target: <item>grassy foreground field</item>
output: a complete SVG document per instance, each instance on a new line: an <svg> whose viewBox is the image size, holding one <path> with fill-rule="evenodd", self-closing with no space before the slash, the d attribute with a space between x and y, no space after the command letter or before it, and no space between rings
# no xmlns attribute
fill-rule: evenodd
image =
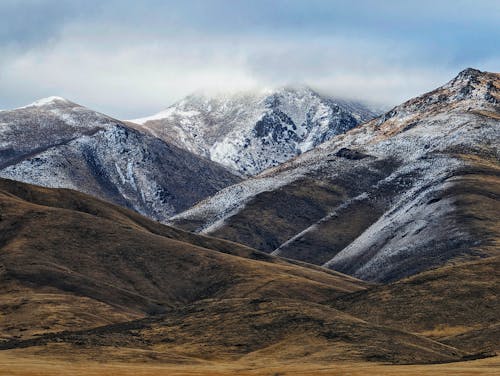
<svg viewBox="0 0 500 376"><path fill-rule="evenodd" d="M347 375L351 376L366 375L488 375L497 375L500 368L500 357L496 357L473 361L431 365L387 365L370 363L344 362L337 362L333 364L309 364L305 363L295 364L254 364L250 362L220 363L209 363L181 365L176 365L152 363L101 363L85 361L65 361L51 358L36 357L24 354L21 350L0 351L0 375L19 376L78 376L82 375L95 376L140 376L165 375L174 376L189 375L193 376L198 375L268 375L272 376L299 375Z"/></svg>

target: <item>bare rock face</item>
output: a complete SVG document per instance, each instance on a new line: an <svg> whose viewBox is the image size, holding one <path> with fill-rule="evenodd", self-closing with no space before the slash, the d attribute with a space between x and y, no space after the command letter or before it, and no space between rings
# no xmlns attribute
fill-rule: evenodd
<svg viewBox="0 0 500 376"><path fill-rule="evenodd" d="M266 169L277 165L313 148L337 135L345 132L361 123L374 118L375 114L362 104L324 97L308 88L285 88L272 91L239 93L234 95L216 96L192 95L156 115L131 121L151 133L180 147L222 164L245 175L254 175Z"/></svg>
<svg viewBox="0 0 500 376"><path fill-rule="evenodd" d="M186 209L202 199L241 179L220 165L190 153L151 135L129 127L122 122L58 97L49 97L22 108L0 112L0 176L49 187L72 188L135 210L154 219L164 220L173 214Z"/></svg>
<svg viewBox="0 0 500 376"><path fill-rule="evenodd" d="M174 216L169 222L187 229L241 242L272 254L322 265L370 281L391 281L460 259L473 259L498 253L498 242L500 238L500 205L499 201L500 171L500 75L468 69L442 87L401 104L380 117L330 140L290 161L243 182L226 188L187 211Z"/></svg>

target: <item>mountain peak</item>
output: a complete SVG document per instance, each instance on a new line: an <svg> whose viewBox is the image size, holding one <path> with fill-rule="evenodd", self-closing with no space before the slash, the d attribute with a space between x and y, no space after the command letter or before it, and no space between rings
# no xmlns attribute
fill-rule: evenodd
<svg viewBox="0 0 500 376"><path fill-rule="evenodd" d="M466 68L457 75L460 76L468 76L477 75L483 73L483 72L478 69L468 67L470 68Z"/></svg>
<svg viewBox="0 0 500 376"><path fill-rule="evenodd" d="M483 77L486 77L487 73L473 68L468 68L463 70L454 78L447 84L444 87L460 89L466 86L476 86L480 85L483 80Z"/></svg>
<svg viewBox="0 0 500 376"><path fill-rule="evenodd" d="M500 76L497 74L488 72L484 72L473 68L467 68L459 73L457 76L445 85L435 91L436 92L440 92L442 98L446 97L448 102L456 102L466 100L473 101L475 105L481 106L487 103L497 103L498 92L500 85ZM466 105L470 106L471 102Z"/></svg>
<svg viewBox="0 0 500 376"><path fill-rule="evenodd" d="M426 113L430 111L436 111L465 110L485 108L500 103L500 74L488 72L484 72L473 68L467 68L462 71L454 78L444 85L434 90L412 99L394 108L378 119L378 126L390 118L401 118Z"/></svg>
<svg viewBox="0 0 500 376"><path fill-rule="evenodd" d="M56 104L68 104L72 103L72 102L62 97L58 96L48 96L50 97L42 98L28 105L23 107L24 108L31 107L35 107L50 106Z"/></svg>
<svg viewBox="0 0 500 376"><path fill-rule="evenodd" d="M456 78L473 78L485 73L477 69L468 67L460 72L459 73Z"/></svg>
<svg viewBox="0 0 500 376"><path fill-rule="evenodd" d="M454 78L447 84L442 87L456 87L466 85L472 85L478 88L482 86L495 85L500 81L500 75L497 73L482 71L472 68L467 68L458 73L458 75Z"/></svg>
<svg viewBox="0 0 500 376"><path fill-rule="evenodd" d="M144 118L131 120L157 136L161 137L177 146L212 160L245 175L254 175L268 168L279 164L309 150L336 135L342 133L375 116L370 110L360 103L340 101L319 94L307 86L286 86L279 88L221 94L211 96L197 94L191 95L158 114Z"/></svg>

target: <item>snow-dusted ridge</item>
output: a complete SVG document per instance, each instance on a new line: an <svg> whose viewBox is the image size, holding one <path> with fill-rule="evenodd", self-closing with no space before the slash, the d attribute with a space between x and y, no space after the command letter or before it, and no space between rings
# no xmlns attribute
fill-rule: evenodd
<svg viewBox="0 0 500 376"><path fill-rule="evenodd" d="M20 108L37 107L45 106L48 105L52 105L58 102L64 103L68 104L73 103L68 100L62 97L56 96L48 96L50 97L43 98L38 100Z"/></svg>
<svg viewBox="0 0 500 376"><path fill-rule="evenodd" d="M180 147L224 165L246 175L253 175L270 167L275 166L313 148L337 134L342 133L375 116L371 111L362 104L324 97L307 87L287 87L279 89L214 95L195 94L187 97L170 107L152 116L130 120L143 129Z"/></svg>
<svg viewBox="0 0 500 376"><path fill-rule="evenodd" d="M74 106L74 103L62 97L58 96L51 96L43 98L42 98L35 101L27 105L16 108L13 110L23 109L33 107L46 107L51 106L57 104L73 104ZM0 109L0 112L3 112L12 111L12 109Z"/></svg>
<svg viewBox="0 0 500 376"><path fill-rule="evenodd" d="M8 178L49 187L74 189L135 210L142 214L158 220L164 220L179 211L187 208L202 199L228 185L240 181L240 178L221 166L176 147L143 131L137 130L118 120L59 97L48 97L21 108L0 112L0 177Z"/></svg>
<svg viewBox="0 0 500 376"><path fill-rule="evenodd" d="M313 149L237 185L228 187L190 209L171 218L170 224L223 237L257 247L280 236L282 229L293 228L293 216L302 216L301 211L288 210L297 203L280 201L279 196L291 197L297 189L297 184L309 184L312 192L318 184L333 185L341 184L347 195L346 199L301 227L270 249L260 248L284 256L321 264L369 280L391 280L435 266L460 254L467 255L473 244L479 244L473 231L460 221L453 200L440 199L444 192L455 184L454 178L471 169L483 158L493 164L500 159L500 75L467 68L449 82L437 89L399 105L378 118L337 136ZM335 228L352 218L342 216L343 212L366 216L365 210L378 215L342 249L336 249ZM266 218L248 217L259 212L259 208L266 213ZM321 248L323 260L313 255ZM293 213L289 219L282 215L287 212ZM327 241L329 236L334 237L330 246ZM273 233L273 223L280 224ZM306 199L298 207L308 204ZM374 183L365 183L369 177Z"/></svg>

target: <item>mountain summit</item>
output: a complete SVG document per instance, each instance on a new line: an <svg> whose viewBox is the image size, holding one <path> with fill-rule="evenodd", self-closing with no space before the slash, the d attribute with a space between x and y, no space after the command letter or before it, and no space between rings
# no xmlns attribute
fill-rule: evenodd
<svg viewBox="0 0 500 376"><path fill-rule="evenodd" d="M307 87L287 87L279 89L256 92L243 92L231 95L191 95L156 115L130 121L139 125L143 129L175 145L224 165L247 175L254 175L266 169L277 165L313 148L336 135L343 133L363 122L372 118L376 115L362 104L325 97Z"/></svg>
<svg viewBox="0 0 500 376"><path fill-rule="evenodd" d="M228 187L171 220L176 226L239 242L276 255L322 265L366 280L377 281L392 281L459 259L464 260L498 254L498 242L500 238L500 208L498 203L500 140L500 74L467 69L443 86L399 105L384 115L332 139L292 160L236 185Z"/></svg>

